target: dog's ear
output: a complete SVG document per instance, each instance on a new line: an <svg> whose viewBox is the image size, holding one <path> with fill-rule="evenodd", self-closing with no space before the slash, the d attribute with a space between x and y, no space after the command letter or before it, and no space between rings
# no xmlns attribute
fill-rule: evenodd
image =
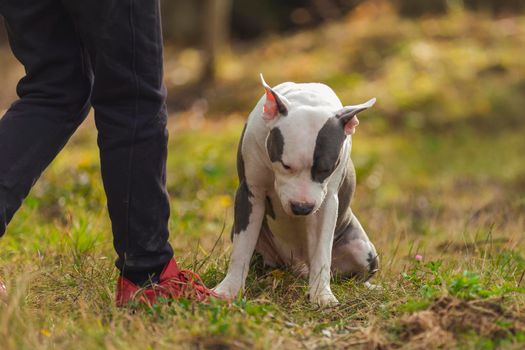
<svg viewBox="0 0 525 350"><path fill-rule="evenodd" d="M261 83L265 90L266 94L266 99L265 103L263 107L263 118L266 122L270 122L276 120L280 116L286 116L288 113L287 101L285 97L282 96L272 89L265 81L262 74L260 74Z"/></svg>
<svg viewBox="0 0 525 350"><path fill-rule="evenodd" d="M344 129L345 134L348 135L354 134L356 128L359 124L359 121L357 117L357 114L373 106L376 102L376 98L373 98L368 101L362 104L351 106L346 106L337 112L335 116L341 123Z"/></svg>

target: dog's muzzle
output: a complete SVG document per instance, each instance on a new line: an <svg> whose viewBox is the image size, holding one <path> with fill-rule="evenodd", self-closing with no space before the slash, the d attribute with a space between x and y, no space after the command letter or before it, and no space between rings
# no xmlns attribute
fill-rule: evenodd
<svg viewBox="0 0 525 350"><path fill-rule="evenodd" d="M303 203L291 202L290 204L293 214L298 215L304 216L310 214L313 210L315 206L315 204L307 203Z"/></svg>

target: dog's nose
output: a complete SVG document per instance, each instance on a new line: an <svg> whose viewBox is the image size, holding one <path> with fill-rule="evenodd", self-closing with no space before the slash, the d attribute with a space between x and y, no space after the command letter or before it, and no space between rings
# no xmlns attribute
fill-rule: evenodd
<svg viewBox="0 0 525 350"><path fill-rule="evenodd" d="M315 205L310 203L305 203L291 202L291 208L292 212L296 215L307 215L311 213L314 208Z"/></svg>

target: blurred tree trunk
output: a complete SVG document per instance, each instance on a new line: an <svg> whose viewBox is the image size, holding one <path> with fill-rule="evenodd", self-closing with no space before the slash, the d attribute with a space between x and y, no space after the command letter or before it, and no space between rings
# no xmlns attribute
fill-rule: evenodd
<svg viewBox="0 0 525 350"><path fill-rule="evenodd" d="M411 17L416 17L421 16L427 14L441 14L446 13L448 7L447 0L434 0L430 1L412 0L395 0L394 3L397 7L398 10L401 15Z"/></svg>
<svg viewBox="0 0 525 350"><path fill-rule="evenodd" d="M201 16L200 1L174 0L161 0L163 20L163 30L166 41L175 42L179 45L188 46L194 46L196 41L200 40L199 35L199 29L197 25L199 22Z"/></svg>
<svg viewBox="0 0 525 350"><path fill-rule="evenodd" d="M216 77L217 56L226 48L230 34L230 27L232 7L232 0L204 0L204 8L202 21L203 29L203 68L200 82L205 85L213 83Z"/></svg>
<svg viewBox="0 0 525 350"><path fill-rule="evenodd" d="M311 0L311 2L316 11L320 16L324 20L328 20L341 17L342 13L341 9L338 3L331 0Z"/></svg>

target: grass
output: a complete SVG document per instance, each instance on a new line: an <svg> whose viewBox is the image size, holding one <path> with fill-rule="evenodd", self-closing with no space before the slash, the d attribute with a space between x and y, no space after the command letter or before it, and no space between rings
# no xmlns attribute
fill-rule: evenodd
<svg viewBox="0 0 525 350"><path fill-rule="evenodd" d="M184 348L206 349L277 348L411 348L517 349L525 347L525 182L523 100L524 67L519 61L525 21L519 17L509 19L506 25L480 16L458 14L411 23L388 14L381 18L391 30L373 25L378 18L350 18L317 31L300 33L282 39L272 38L239 52L240 60L225 57L215 97L209 97L210 117L202 121L194 109L170 121L169 190L172 197L171 241L182 266L195 269L211 287L221 280L227 265L233 196L236 186L235 149L245 118L229 110L246 113L258 97L255 69L265 70L274 82L287 79L328 81L345 100L352 102L375 94L380 98L376 112L362 116L352 152L358 175L358 190L352 205L379 251L383 266L374 281L384 288L372 291L352 281L334 281L333 288L342 305L333 309L318 309L306 302L306 282L285 271L266 269L255 259L244 296L230 305L217 302L199 306L188 302L160 303L151 309L119 310L112 305L116 274L110 229L100 177L95 128L89 120L44 174L9 227L8 233L0 242L0 274L11 290L8 302L0 305L0 349L90 349L109 348L153 349ZM356 33L332 65L322 65L323 59L333 59L332 36L352 26ZM302 70L289 65L281 78L283 59L266 51L291 47L286 59L302 63ZM435 61L426 68L417 68L417 47ZM479 71L493 66L497 61L505 68L478 77ZM436 57L419 47L423 41L440 52ZM258 66L248 63L261 56L266 60ZM502 103L507 105L501 115L494 114ZM457 61L461 69L448 73ZM492 52L482 53L488 42ZM386 37L393 43L382 47ZM353 75L341 73L355 68ZM473 60L463 62L465 53ZM395 78L409 74L406 81ZM410 89L414 81L423 84Z"/></svg>

